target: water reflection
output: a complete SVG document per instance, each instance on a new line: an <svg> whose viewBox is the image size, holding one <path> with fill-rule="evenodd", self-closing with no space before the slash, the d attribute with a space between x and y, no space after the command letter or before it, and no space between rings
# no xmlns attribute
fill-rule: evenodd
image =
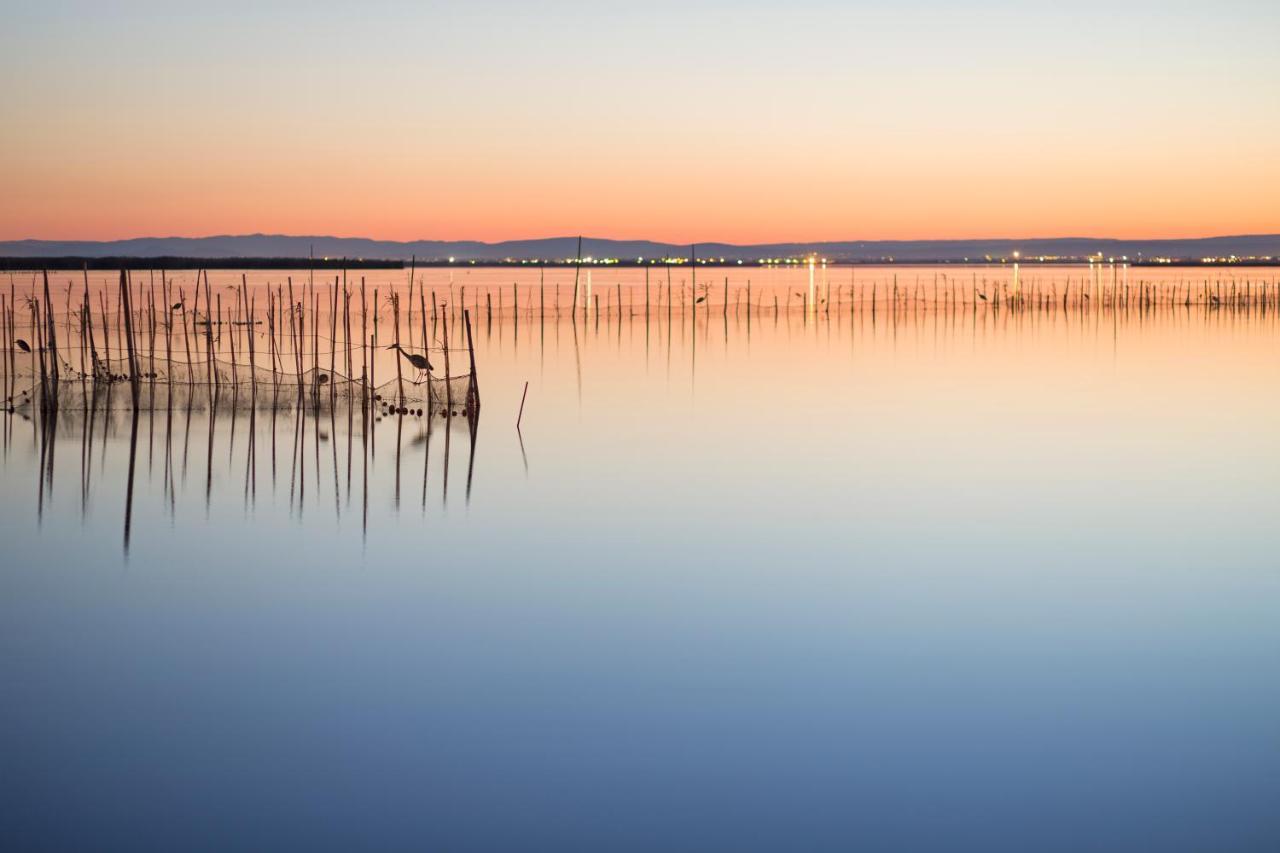
<svg viewBox="0 0 1280 853"><path fill-rule="evenodd" d="M125 386L88 387L95 404L43 413L23 406L3 417L0 593L0 649L0 752L14 769L4 803L53 847L129 846L142 822L159 845L184 850L212 806L236 847L294 846L590 849L606 836L631 849L688 846L694 814L712 848L856 847L1037 849L1051 830L1068 849L1184 848L1186 839L1225 838L1223 847L1264 850L1277 835L1280 575L1276 574L1280 409L1268 393L1280 347L1272 279L1188 303L1185 283L1084 299L1076 270L1065 309L1062 284L1023 276L1013 309L990 272L920 276L839 278L755 280L717 278L695 313L687 271L655 271L625 287L597 269L590 304L533 281L416 278L412 339L443 337L445 312L422 299L478 306L474 348L485 390L485 444L468 418L397 416L322 394L222 389L133 414ZM351 374L394 377L386 349L353 350ZM919 820L921 802L940 805L932 821Z"/></svg>
<svg viewBox="0 0 1280 853"><path fill-rule="evenodd" d="M5 414L5 454L26 452L12 443L17 422L29 422L33 429L31 450L38 458L35 501L37 523L43 523L47 506L54 500L59 447L79 445L79 514L82 519L93 513L92 499L117 478L123 489L122 541L126 556L139 530L135 523L135 492L158 494L170 518L176 515L180 498L196 498L188 487L189 461L194 452L202 457L198 496L208 520L215 501L234 490L246 514L253 512L258 502L259 442L267 448L270 494L284 493L282 478L288 478L288 509L297 522L315 523L325 504L314 498L317 489L333 490L329 511L336 522L352 509L353 482L358 475L362 530L367 534L371 463L375 461L377 433L395 437L391 471L374 474L392 479L395 510L400 511L403 473L421 453L421 507L425 513L431 472L432 438L439 430L445 433L440 482L442 502L449 499L448 477L451 436L456 430L466 433L467 469L465 500L471 500L480 412L435 417L386 415L356 406L317 407L298 400L291 406L269 398L242 400L234 387L209 394L207 408L189 399L184 407L146 410L116 406L111 389L89 398L93 405L84 411L57 409ZM281 457L287 443L288 459Z"/></svg>
<svg viewBox="0 0 1280 853"><path fill-rule="evenodd" d="M671 367L679 350L687 361L687 403L700 397L699 369L710 355L713 329L720 340L714 370L717 383L736 382L736 392L781 382L820 386L832 365L811 360L845 340L849 355L899 351L901 334L916 348L926 339L937 353L967 344L972 355L982 346L1007 347L1034 335L1057 346L1077 338L1108 346L1117 360L1122 338L1179 338L1196 329L1258 331L1276 326L1275 284L1141 284L1133 290L1097 290L1097 282L1027 282L934 274L932 288L917 276L911 286L872 280L844 285L810 282L810 294L790 283L760 289L750 283L674 281L670 266L656 288L646 268L641 287L597 287L580 300L576 283L571 303L562 313L557 286L549 305L544 280L524 294L513 283L506 301L501 284L458 290L458 307L432 293L429 314L425 282L408 301L408 341L437 342L447 366L451 347L473 354L465 406L452 397L452 384L442 386L447 402L434 417L372 401L365 383L338 381L338 349L329 350L329 374L299 368L294 391L274 372L258 374L232 360L212 375L233 374L209 385L162 379L154 369L140 388L140 410L118 382L68 382L84 405L44 410L15 389L3 423L7 457L21 422L30 422L37 459L36 518L41 525L54 492L59 444L79 443L81 518L91 513L96 469L124 483L123 543L126 554L135 535L135 490L159 493L173 518L181 496L192 497L188 482L193 454L201 460L199 485L206 519L211 515L217 487L229 489L235 471L244 513L257 506L259 445L267 448L272 496L287 482L287 506L297 522L326 505L337 522L359 502L362 533L368 535L369 495L386 477L395 514L401 512L407 475L421 455L420 510L426 514L431 487L433 438L440 454L436 467L440 507L447 507L455 431L462 430L467 454L463 502L473 499L478 426L477 348L503 396L521 383L514 435L524 478L530 470L525 433L519 428L529 389L520 326L536 324L538 385L563 381L563 346L567 338L575 408L582 419L588 387L609 389L595 402L621 402L638 363L647 378L655 350L663 354L665 385L680 384ZM351 295L344 282L340 293L335 282L327 321L319 310L309 320L318 327L328 321L333 333L350 321ZM272 364L303 363L309 352L297 337L278 342L272 333L268 348ZM377 341L379 314L373 313L371 344L358 347L372 381L379 360L401 361ZM484 312L478 343L466 332L450 334L450 317L464 317L474 310ZM759 334L763 314L770 335L755 367L752 334ZM379 436L390 453L390 467L376 468ZM400 296L392 289L380 302L398 312ZM244 333L239 352L254 352L254 334ZM356 370L350 350L344 353L347 369ZM548 377L548 354L560 368ZM218 345L205 324L205 344ZM252 381L234 381L237 368Z"/></svg>

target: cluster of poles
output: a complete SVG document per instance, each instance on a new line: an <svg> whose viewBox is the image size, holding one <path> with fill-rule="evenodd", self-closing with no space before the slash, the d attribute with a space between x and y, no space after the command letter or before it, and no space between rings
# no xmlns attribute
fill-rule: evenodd
<svg viewBox="0 0 1280 853"><path fill-rule="evenodd" d="M548 282L541 268L536 283L453 285L430 288L411 262L407 283L348 286L346 273L318 285L313 276L251 286L242 272L237 283L213 286L206 270L184 285L166 274L119 272L118 286L91 286L88 273L56 290L44 272L20 295L11 278L9 294L0 293L6 406L57 407L69 383L85 391L86 401L99 386L127 382L134 406L156 405L158 387L169 398L175 388L247 387L255 397L264 383L276 400L284 387L317 404L344 401L391 414L416 413L417 387L425 383L428 412L475 415L480 405L471 317L582 321L631 318L734 316L833 314L972 311L1092 313L1132 313L1175 308L1265 312L1280 309L1280 287L1274 279L1186 277L1131 281L1127 264L1093 264L1060 274L1024 275L1019 264L898 274L882 268L807 266L789 269L783 283L764 269L762 282L728 276L714 267L682 266L692 276L673 281L671 267L646 267L624 285L621 276L603 286L593 281L593 268L574 268L572 288ZM393 349L394 375L379 386L377 355Z"/></svg>
<svg viewBox="0 0 1280 853"><path fill-rule="evenodd" d="M158 283L153 272L145 283L121 269L115 294L110 287L91 288L87 268L80 287L67 283L62 313L57 310L47 270L19 305L19 295L11 279L9 294L0 293L7 409L27 404L45 410L58 408L70 382L83 391L86 400L102 386L127 382L134 407L156 405L158 387L170 401L175 387L207 387L212 397L225 385L237 389L246 384L255 400L261 384L270 386L275 401L282 387L295 387L300 398L309 391L312 404L346 402L367 408L380 407L388 414L408 414L415 397L405 385L425 385L427 405L445 416L478 414L480 399L469 310L461 310L468 365L457 371L449 334L455 311L432 292L429 315L425 288L417 288L418 334L414 327L414 282L411 274L407 300L408 334L402 339L402 294L392 289L382 306L378 288L372 288L372 308L363 276L357 288L347 286L345 273L327 288L309 278L295 290L294 281L266 287L264 305L259 305L260 288L251 288L242 273L240 283L213 290L206 271L200 271L190 292L161 273ZM379 390L374 354L383 349L395 350L395 386ZM411 354L414 348L442 354L443 377L430 367L407 379L402 361L430 366L426 355ZM378 328L382 313L389 313L390 330ZM18 385L25 371L30 387ZM379 338L390 331L390 344Z"/></svg>
<svg viewBox="0 0 1280 853"><path fill-rule="evenodd" d="M844 308L889 312L910 307L923 307L941 311L987 307L1015 311L1144 310L1164 306L1275 310L1280 304L1280 288L1274 280L1183 279L1176 281L1138 281L1130 284L1126 267L1122 281L1114 270L1109 284L1100 265L1078 278L1024 280L1015 265L1011 277L990 278L975 272L964 274L935 273L930 281L917 274L909 282L894 274L883 280L857 281L857 268L850 268L847 283L834 280L839 270L823 268L821 284L810 273L809 284L775 285L731 284L729 276L706 275L713 280L699 283L695 269L692 280L673 283L669 266L664 280L652 282L649 268L645 268L642 288L617 282L613 286L593 287L589 278L583 295L576 276L568 315L575 321L593 317L629 317L682 314L788 314L798 310L806 314ZM522 303L520 284L485 289L485 313L488 319L504 316L504 293L509 292L512 317L548 316L545 285L525 286L526 296ZM554 286L550 314L557 318L563 317L559 286Z"/></svg>
<svg viewBox="0 0 1280 853"><path fill-rule="evenodd" d="M1000 277L976 270L966 273L936 271L930 278L917 274L909 281L896 274L858 281L858 267L822 267L820 280L813 264L808 269L808 283L754 285L750 278L731 286L730 278L707 268L700 283L696 263L690 279L673 280L669 264L655 280L653 267L643 267L643 282L622 283L621 276L610 285L594 286L591 268L583 279L580 268L575 268L572 289L566 298L559 283L550 285L551 297L541 267L538 284L482 285L474 286L472 309L491 323L495 316L544 320L568 318L575 323L603 317L639 317L723 314L789 314L798 310L806 314L842 309L892 312L915 307L941 311L988 308L1015 311L1139 311L1157 308L1202 306L1237 310L1276 309L1280 304L1280 288L1275 280L1182 278L1176 281L1140 280L1131 284L1127 264L1092 264L1077 277L1023 277L1019 264L1002 266ZM461 304L467 305L467 287L463 285L459 293Z"/></svg>

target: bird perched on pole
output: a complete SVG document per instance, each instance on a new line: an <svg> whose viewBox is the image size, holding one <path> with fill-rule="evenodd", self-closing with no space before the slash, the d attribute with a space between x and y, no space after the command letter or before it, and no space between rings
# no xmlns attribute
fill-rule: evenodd
<svg viewBox="0 0 1280 853"><path fill-rule="evenodd" d="M428 360L425 355L416 354L407 352L397 344L393 343L387 349L396 351L404 358L415 368L419 371L419 376L415 381L415 385L421 382L423 373L430 374L434 369Z"/></svg>

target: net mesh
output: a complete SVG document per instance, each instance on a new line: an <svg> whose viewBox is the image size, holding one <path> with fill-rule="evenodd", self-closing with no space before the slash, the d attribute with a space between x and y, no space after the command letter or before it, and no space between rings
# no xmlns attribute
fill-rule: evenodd
<svg viewBox="0 0 1280 853"><path fill-rule="evenodd" d="M224 360L189 363L142 356L138 358L138 408L144 410L177 407L199 408L212 404L244 408L267 405L292 406L300 400L320 408L353 405L374 405L439 413L465 414L478 408L478 396L471 372L445 377L427 373L390 378L375 385L340 372L314 368L290 373ZM38 368L18 366L13 375L13 391L6 401L15 409L41 405L42 395L55 396L58 408L75 409L107 406L125 408L133 406L129 359L97 357L91 371L83 372L62 359L56 378L47 372L42 383Z"/></svg>

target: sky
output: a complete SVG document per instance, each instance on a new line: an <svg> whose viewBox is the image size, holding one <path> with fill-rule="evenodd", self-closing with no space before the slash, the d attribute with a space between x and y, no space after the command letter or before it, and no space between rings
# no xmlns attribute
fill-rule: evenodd
<svg viewBox="0 0 1280 853"><path fill-rule="evenodd" d="M51 2L8 9L0 58L0 239L105 239L263 232L405 239L512 239L579 234L685 242L1081 236L1145 238L1280 232L1280 4L1271 0L1059 2L971 0L584 3L550 2L206 2Z"/></svg>

